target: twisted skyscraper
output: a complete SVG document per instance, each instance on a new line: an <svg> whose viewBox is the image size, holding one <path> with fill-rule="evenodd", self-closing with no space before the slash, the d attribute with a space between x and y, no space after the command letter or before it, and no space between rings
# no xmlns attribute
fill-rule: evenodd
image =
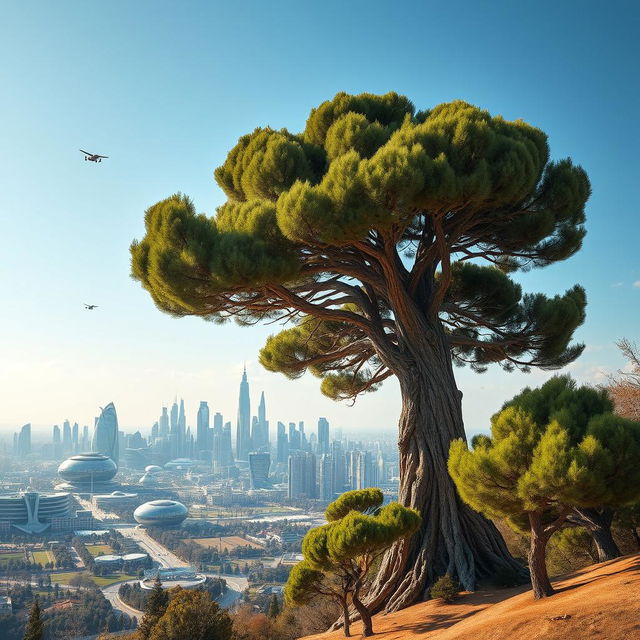
<svg viewBox="0 0 640 640"><path fill-rule="evenodd" d="M103 408L95 426L92 443L92 451L101 453L107 456L113 460L117 467L119 460L118 427L117 414L113 403L109 403L106 407Z"/></svg>

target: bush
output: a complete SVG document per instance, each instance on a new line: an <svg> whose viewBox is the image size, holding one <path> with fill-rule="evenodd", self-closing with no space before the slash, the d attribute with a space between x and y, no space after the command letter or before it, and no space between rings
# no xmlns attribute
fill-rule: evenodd
<svg viewBox="0 0 640 640"><path fill-rule="evenodd" d="M430 589L430 594L432 598L441 600L446 603L452 602L457 596L459 592L459 585L453 580L449 574L445 574L438 579Z"/></svg>

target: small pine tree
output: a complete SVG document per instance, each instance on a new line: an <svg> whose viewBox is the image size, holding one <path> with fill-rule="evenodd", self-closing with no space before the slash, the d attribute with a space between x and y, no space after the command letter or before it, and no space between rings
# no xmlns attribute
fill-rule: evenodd
<svg viewBox="0 0 640 640"><path fill-rule="evenodd" d="M277 618L281 610L278 598L276 594L274 593L271 598L269 605L268 612L268 616L273 619Z"/></svg>
<svg viewBox="0 0 640 640"><path fill-rule="evenodd" d="M331 597L339 603L343 612L345 636L349 637L349 599L358 612L363 622L363 636L373 636L371 612L362 601L362 592L370 570L385 551L394 543L415 533L420 528L421 518L417 511L393 502L382 508L383 494L379 489L364 489L345 493L327 508L325 514L328 524L309 531L302 542L303 561L292 568L285 590L285 600L291 604L303 604L318 596Z"/></svg>
<svg viewBox="0 0 640 640"><path fill-rule="evenodd" d="M459 587L449 574L445 574L438 579L430 589L430 594L433 599L439 599L446 603L450 603L455 599L459 592Z"/></svg>
<svg viewBox="0 0 640 640"><path fill-rule="evenodd" d="M36 598L31 608L28 621L25 629L24 640L42 640L44 636L44 627L41 615L41 611L38 599Z"/></svg>

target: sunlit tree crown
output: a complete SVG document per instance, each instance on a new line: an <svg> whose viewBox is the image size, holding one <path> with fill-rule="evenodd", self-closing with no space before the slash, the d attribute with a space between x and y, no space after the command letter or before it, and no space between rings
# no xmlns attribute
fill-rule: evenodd
<svg viewBox="0 0 640 640"><path fill-rule="evenodd" d="M131 246L133 275L148 290L159 308L174 315L196 315L219 321L232 317L245 324L269 318L291 318L296 325L269 340L260 357L266 367L295 377L308 368L324 380L323 391L332 398L354 397L390 376L409 336L438 320L447 332L453 359L481 370L494 361L505 367L559 367L576 358L583 347L570 344L573 332L584 320L585 294L579 285L557 297L524 294L507 273L564 260L579 249L584 235L585 205L591 191L586 173L570 160L551 161L545 133L521 120L509 121L460 100L417 112L405 96L341 93L312 110L302 134L262 127L240 138L214 176L228 198L212 219L197 213L189 198L179 194L157 203L145 212L145 237Z"/></svg>

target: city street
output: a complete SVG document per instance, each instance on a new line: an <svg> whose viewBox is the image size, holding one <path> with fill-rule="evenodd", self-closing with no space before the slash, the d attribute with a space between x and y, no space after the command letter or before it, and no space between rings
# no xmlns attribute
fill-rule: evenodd
<svg viewBox="0 0 640 640"><path fill-rule="evenodd" d="M182 560L151 537L146 532L142 527L130 526L132 527L123 527L118 529L120 533L134 541L156 561L163 567L185 567L190 565Z"/></svg>
<svg viewBox="0 0 640 640"><path fill-rule="evenodd" d="M126 582L119 582L102 588L102 592L107 600L110 602L115 611L119 611L138 618L139 622L144 614L144 613L127 605L119 598L118 593L119 587ZM137 580L127 582L131 584L138 582Z"/></svg>

